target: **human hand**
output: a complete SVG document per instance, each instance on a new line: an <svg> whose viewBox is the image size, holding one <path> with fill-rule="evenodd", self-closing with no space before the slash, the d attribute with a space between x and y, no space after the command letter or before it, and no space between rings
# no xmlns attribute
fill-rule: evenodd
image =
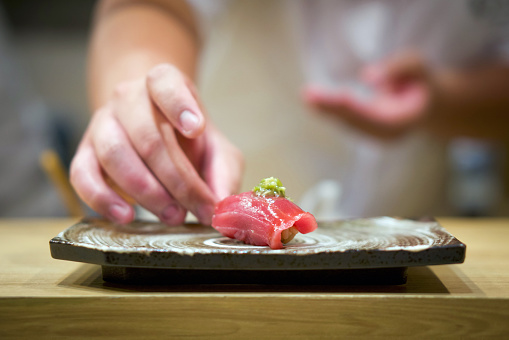
<svg viewBox="0 0 509 340"><path fill-rule="evenodd" d="M362 80L373 89L373 94L370 98L363 100L354 95L351 91L332 91L314 86L307 87L304 91L304 97L306 102L319 111L341 119L363 131L381 138L388 139L399 136L416 127L427 123L431 109L435 110L438 101L436 88L433 74L420 56L414 53L401 53L378 64L367 66L361 73Z"/></svg>
<svg viewBox="0 0 509 340"><path fill-rule="evenodd" d="M210 223L216 201L235 192L240 184L242 172L242 155L207 119L201 107L192 83L176 68L168 64L162 64L153 68L146 77L118 85L112 99L94 114L72 162L70 172L71 182L80 197L93 209L105 217L117 223L128 223L134 219L134 209L123 197L122 191L139 204L156 215L166 224L177 225L183 222L187 211L192 212L204 225Z"/></svg>

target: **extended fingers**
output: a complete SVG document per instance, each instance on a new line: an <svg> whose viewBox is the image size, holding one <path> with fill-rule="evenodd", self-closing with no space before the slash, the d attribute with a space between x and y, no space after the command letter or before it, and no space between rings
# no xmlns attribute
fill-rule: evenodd
<svg viewBox="0 0 509 340"><path fill-rule="evenodd" d="M193 92L192 85L178 69L169 64L160 64L152 69L148 74L147 81L147 87L151 97L159 109L179 132L187 138L195 138L201 134L205 127L205 118L197 102Z"/></svg>
<svg viewBox="0 0 509 340"><path fill-rule="evenodd" d="M165 146L161 151L161 158L169 160L165 163L154 160L147 159L148 162L153 163L153 168L165 186L178 201L186 208L198 217L199 221L204 224L210 224L215 205L217 198L207 184L201 177L199 172L191 160L197 156L201 160L205 152L206 145L205 136L201 136L197 139L191 141L199 146L195 148L191 148L195 154L186 154L180 146L174 129L170 122L167 121L162 114L155 113L155 118ZM202 164L196 164L200 169Z"/></svg>
<svg viewBox="0 0 509 340"><path fill-rule="evenodd" d="M315 87L311 87L305 91L304 95L307 103L321 111L326 112L341 117L348 115L354 115L359 118L371 121L377 124L399 126L404 125L417 118L426 108L430 94L428 89L425 85L418 82L410 82L396 91L385 88L378 89L369 100L359 100L356 95L346 90L326 90Z"/></svg>
<svg viewBox="0 0 509 340"><path fill-rule="evenodd" d="M165 222L171 224L177 224L182 222L185 216L185 212L174 200L146 166L134 149L129 138L123 128L116 119L111 111L109 107L102 109L105 111L96 113L92 126L92 143L100 165L111 179L124 191L141 205L152 212Z"/></svg>
<svg viewBox="0 0 509 340"><path fill-rule="evenodd" d="M330 90L320 87L316 85L310 85L312 86L305 87L302 92L302 96L306 103L319 109L324 109L328 111L337 109L343 107L348 96L344 91L336 91Z"/></svg>
<svg viewBox="0 0 509 340"><path fill-rule="evenodd" d="M402 91L395 93L390 91L380 90L369 100L359 100L353 95L346 91L321 91L316 88L307 92L306 101L320 112L322 112L339 119L367 133L384 139L399 136L419 122L426 102L427 93L415 83L412 88L409 87Z"/></svg>
<svg viewBox="0 0 509 340"><path fill-rule="evenodd" d="M134 217L134 209L123 199L105 182L100 165L96 157L94 149L87 135L81 143L71 164L70 173L70 180L80 198L94 210L100 214L115 222L123 224L132 221Z"/></svg>
<svg viewBox="0 0 509 340"><path fill-rule="evenodd" d="M199 105L191 83L175 68L169 65L160 65L152 70L146 78L119 84L110 103L96 112L92 119L81 146L73 162L72 173L73 184L81 197L96 211L117 222L124 223L131 221L135 215L133 209L113 188L118 188L168 224L177 224L183 222L187 209L194 213L202 223L210 223L211 218L217 197L201 177L202 171L201 167L206 147L206 139L203 135L206 121Z"/></svg>
<svg viewBox="0 0 509 340"><path fill-rule="evenodd" d="M200 161L204 152L203 136L192 139L185 139L180 143L177 137L178 133L170 120L152 103L144 83L125 88L124 98L117 97L115 116L121 123L134 149L143 162L166 190L181 206L195 214L202 223L209 224L216 200L215 196L199 174ZM175 95L170 92L167 96ZM140 112L144 113L140 117Z"/></svg>
<svg viewBox="0 0 509 340"><path fill-rule="evenodd" d="M427 81L429 74L426 62L420 54L414 51L404 51L388 58L380 62L366 66L361 73L363 80L375 86L385 86L394 87L411 80Z"/></svg>

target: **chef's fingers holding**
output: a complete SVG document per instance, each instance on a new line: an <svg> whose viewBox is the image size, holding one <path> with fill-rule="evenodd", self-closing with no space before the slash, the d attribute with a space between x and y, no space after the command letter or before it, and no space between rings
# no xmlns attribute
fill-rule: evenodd
<svg viewBox="0 0 509 340"><path fill-rule="evenodd" d="M178 203L168 207L167 213L162 214L168 224L173 209L175 215L173 222L182 222L185 216L183 215L184 209L191 211L198 218L200 222L206 224L210 223L216 200L215 196L200 175L200 168L205 148L205 136L201 135L193 139L182 139L193 144L186 148L187 154L183 149L177 137L179 133L170 117L174 117L173 113L169 111L164 116L148 92L145 81L125 84L119 92L115 101L116 117L121 123L129 137L130 142L143 162L164 188ZM198 106L193 96L188 96L189 90L181 82L179 86L171 85L165 89L170 92L156 94L161 97L157 101L167 103L169 109L185 107L194 109ZM178 99L178 103L174 103L165 97ZM203 118L200 124L204 125ZM170 82L174 79L166 79ZM185 92L181 94L174 92Z"/></svg>
<svg viewBox="0 0 509 340"><path fill-rule="evenodd" d="M178 140L178 132L175 131L171 123L162 116L164 115L160 114L155 116L158 121L157 125L163 138L166 153L165 156L170 160L165 167L161 162L154 162L153 169L158 175L164 185L170 192L183 206L194 214L202 224L210 224L215 205L218 199L201 176L206 149L210 147L206 133L193 140L188 140L183 142L190 142L198 147L187 147L188 153L184 152ZM190 159L198 159L198 163L194 164ZM193 151L196 154L188 154Z"/></svg>
<svg viewBox="0 0 509 340"><path fill-rule="evenodd" d="M203 179L203 167L206 150L210 149L205 131L205 117L200 109L192 85L188 79L171 65L159 65L152 70L147 77L124 83L118 85L110 102L94 114L73 162L71 174L73 184L80 197L96 211L116 222L127 223L134 218L134 210L115 190L116 186L167 224L178 224L184 221L186 210L193 212L202 223L210 223L217 196ZM110 179L114 184L110 185L106 179Z"/></svg>
<svg viewBox="0 0 509 340"><path fill-rule="evenodd" d="M126 113L119 111L119 107L106 106L96 113L91 124L91 141L100 166L108 177L122 190L142 206L156 215L164 222L171 224L177 224L182 222L186 212L179 207L177 203L165 189L139 156L126 132L125 127L120 124L115 114L121 115ZM147 110L141 110L145 115L150 114Z"/></svg>
<svg viewBox="0 0 509 340"><path fill-rule="evenodd" d="M82 200L86 203L95 211L113 221L120 224L128 223L134 219L134 209L120 196L109 186L105 180L103 171L96 155L90 136L89 128L83 138L72 161L70 169L70 180L75 190Z"/></svg>

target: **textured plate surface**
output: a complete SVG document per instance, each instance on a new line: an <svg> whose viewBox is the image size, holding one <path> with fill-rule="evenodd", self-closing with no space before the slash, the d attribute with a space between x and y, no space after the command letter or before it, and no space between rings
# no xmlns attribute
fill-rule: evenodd
<svg viewBox="0 0 509 340"><path fill-rule="evenodd" d="M464 262L466 246L449 233L436 222L424 222L383 217L368 219L361 219L319 223L318 229L310 234L298 234L293 241L280 250L273 250L268 247L246 245L238 241L226 238L210 227L192 224L176 227L171 227L151 222L135 222L126 226L119 226L100 220L86 219L68 228L50 241L51 254L53 258L111 266L146 268L199 269L279 270L306 270L372 268L387 268L456 263Z"/></svg>

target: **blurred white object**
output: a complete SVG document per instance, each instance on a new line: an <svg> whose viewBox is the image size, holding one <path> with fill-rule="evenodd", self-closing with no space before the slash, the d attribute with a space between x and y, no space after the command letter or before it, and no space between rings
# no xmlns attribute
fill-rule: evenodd
<svg viewBox="0 0 509 340"><path fill-rule="evenodd" d="M313 212L314 216L319 220L335 220L345 218L344 214L339 209L342 191L340 183L334 180L323 180L306 192L302 197L298 205L305 211Z"/></svg>

